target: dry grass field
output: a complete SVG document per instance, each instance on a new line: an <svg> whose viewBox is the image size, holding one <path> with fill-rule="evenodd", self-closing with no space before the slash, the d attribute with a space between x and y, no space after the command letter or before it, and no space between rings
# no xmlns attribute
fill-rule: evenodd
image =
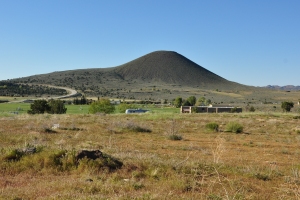
<svg viewBox="0 0 300 200"><path fill-rule="evenodd" d="M299 119L295 118L295 114L272 113L254 112L256 113L222 114L174 114L154 113L134 115L117 114L105 115L89 115L85 114L69 115L30 115L26 114L0 117L0 199L214 199L300 199L300 128ZM123 162L123 167L115 169L111 168L97 160L82 159L76 165L73 160L76 152L83 149L92 150L99 150ZM227 132L228 124L235 122L244 128L241 133ZM15 152L26 147L36 147L37 152L32 154L19 155ZM218 131L209 130L205 127L212 122L218 125ZM59 128L52 130L53 124L59 124ZM175 135L181 140L169 139Z"/></svg>

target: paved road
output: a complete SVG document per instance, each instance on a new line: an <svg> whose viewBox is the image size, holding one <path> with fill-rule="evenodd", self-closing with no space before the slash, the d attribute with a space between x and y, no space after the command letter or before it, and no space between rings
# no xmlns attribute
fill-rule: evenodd
<svg viewBox="0 0 300 200"><path fill-rule="evenodd" d="M63 89L67 91L68 91L69 94L63 96L53 97L53 99L59 99L72 97L77 95L78 93L77 91L70 88L65 87L61 87L57 86L48 85L46 86L51 87L59 89Z"/></svg>
<svg viewBox="0 0 300 200"><path fill-rule="evenodd" d="M54 97L51 97L51 99L57 99L68 98L73 97L79 94L78 93L77 91L70 88L64 87L55 86L51 85L44 85L42 86L54 87L52 88L63 89L65 90L69 93L66 95ZM26 101L27 100L18 100L16 101L12 101L8 103L18 103ZM46 98L37 98L35 99L29 99L31 100L44 99Z"/></svg>

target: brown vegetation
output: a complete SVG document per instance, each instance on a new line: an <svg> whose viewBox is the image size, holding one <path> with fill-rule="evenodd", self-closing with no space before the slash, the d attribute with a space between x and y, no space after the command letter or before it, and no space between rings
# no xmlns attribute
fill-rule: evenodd
<svg viewBox="0 0 300 200"><path fill-rule="evenodd" d="M294 119L292 114L255 113L223 114L162 114L122 115L43 115L31 116L26 114L17 116L0 118L0 144L1 148L0 161L0 199L6 199L296 199L300 197L299 187L300 179L299 147L300 143L299 129L299 119ZM82 149L93 150L98 150L119 160L123 163L123 167L109 171L101 160L94 160L82 159L78 165L74 164L71 158L77 151ZM36 147L36 152L24 155L15 160L7 160L7 156L12 154L13 150L26 148L24 147ZM227 125L233 122L243 125L243 132L238 134L231 132L225 132ZM182 140L170 140L167 136L174 133L182 135ZM210 123L218 124L216 131L209 131L206 126ZM134 129L130 129L128 123L151 131L138 131ZM55 128L53 124L60 124L53 132L44 131Z"/></svg>

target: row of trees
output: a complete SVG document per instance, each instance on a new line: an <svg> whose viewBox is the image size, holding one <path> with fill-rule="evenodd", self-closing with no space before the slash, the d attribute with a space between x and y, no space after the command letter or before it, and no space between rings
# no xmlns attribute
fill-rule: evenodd
<svg viewBox="0 0 300 200"><path fill-rule="evenodd" d="M44 100L35 100L30 106L30 110L28 110L29 115L30 114L41 114L45 113L54 114L62 114L66 113L67 109L65 106L64 101L58 100L52 100L48 101ZM114 105L112 105L109 99L99 99L99 100L91 103L89 109L89 113L93 114L98 113L113 113L116 109ZM191 106L199 104L202 105L206 105L211 102L204 99L206 98L201 98L196 101L196 99L193 95L186 100L183 101L181 97L176 98L174 102L175 107L179 107L182 105L187 105ZM120 113L124 113L126 109L132 109L137 108L137 105L131 104L122 103L118 107ZM282 102L281 107L285 112L290 112L291 108L293 108L294 104L293 102L289 102L286 101ZM250 111L254 112L255 111L254 107L250 107Z"/></svg>
<svg viewBox="0 0 300 200"><path fill-rule="evenodd" d="M60 100L50 100L49 102L45 100L35 100L30 106L30 110L27 111L28 114L41 114L45 113L54 114L65 114L67 110L67 108L65 108L64 102Z"/></svg>
<svg viewBox="0 0 300 200"><path fill-rule="evenodd" d="M182 99L184 98L178 97L174 100L174 105L177 109L178 108L181 106L203 106L208 105L212 103L210 99L207 99L204 97L199 98L197 102L197 100L195 96L190 96L186 100ZM282 101L281 108L286 112L290 112L293 107L294 107L294 103L293 102L285 101L283 103ZM255 110L253 106L251 106L249 111L254 112Z"/></svg>
<svg viewBox="0 0 300 200"><path fill-rule="evenodd" d="M19 96L38 95L42 95L40 94L49 95L66 95L67 93L67 91L63 89L60 89L46 86L36 85L19 84L5 81L0 81L0 96Z"/></svg>
<svg viewBox="0 0 300 200"><path fill-rule="evenodd" d="M84 105L89 104L92 102L89 100L83 95L79 100L77 97L73 100L73 104L76 105Z"/></svg>
<svg viewBox="0 0 300 200"><path fill-rule="evenodd" d="M35 100L30 106L30 110L28 110L28 114L41 114L45 113L54 114L65 114L67 110L65 106L64 101L58 100L52 100L48 101L44 100ZM101 99L92 103L91 104L89 108L89 113L95 114L96 113L113 113L115 110L115 106L111 104L110 100L108 99Z"/></svg>
<svg viewBox="0 0 300 200"><path fill-rule="evenodd" d="M197 102L197 100L195 96L191 96L189 97L185 100L181 97L177 97L174 101L174 105L177 109L178 108L181 106L201 106L208 105L212 103L210 99L207 99L204 97L199 98Z"/></svg>

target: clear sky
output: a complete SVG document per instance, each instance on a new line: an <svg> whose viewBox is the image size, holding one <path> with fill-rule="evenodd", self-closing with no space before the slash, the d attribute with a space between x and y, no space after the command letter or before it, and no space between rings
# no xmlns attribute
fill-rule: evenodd
<svg viewBox="0 0 300 200"><path fill-rule="evenodd" d="M294 0L187 0L45 0L0 0L0 80L15 78L66 70L92 68L104 68L118 66L151 52L159 50L166 50L175 51L207 69L228 80L247 85L257 86L276 85L300 85L300 0Z"/></svg>

